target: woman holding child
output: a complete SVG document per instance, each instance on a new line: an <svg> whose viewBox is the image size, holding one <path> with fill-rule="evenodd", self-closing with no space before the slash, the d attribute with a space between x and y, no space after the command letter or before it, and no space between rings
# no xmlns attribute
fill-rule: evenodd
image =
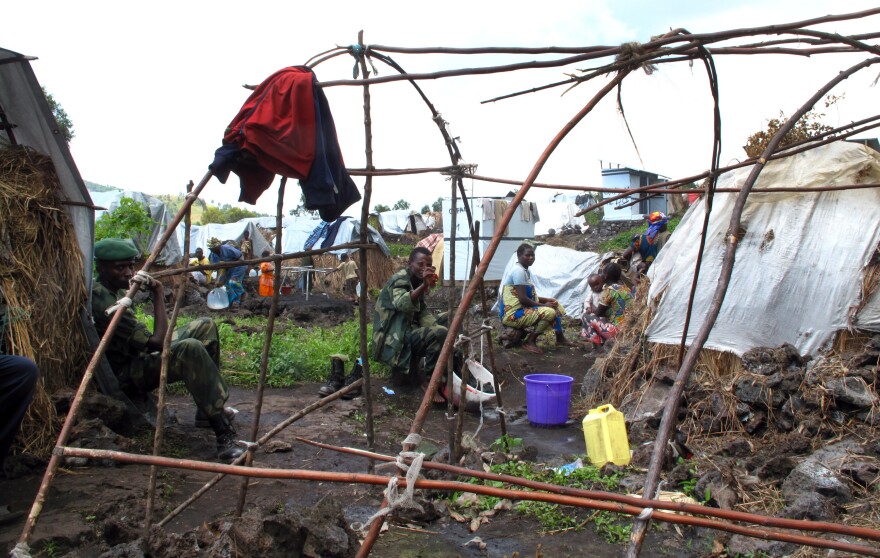
<svg viewBox="0 0 880 558"><path fill-rule="evenodd" d="M592 275L589 280L591 291L584 304L584 311L581 318L583 327L580 336L597 345L601 345L619 333L619 327L623 321L623 315L627 305L632 299L632 291L621 282L622 271L617 263L610 263L605 266L602 275Z"/></svg>

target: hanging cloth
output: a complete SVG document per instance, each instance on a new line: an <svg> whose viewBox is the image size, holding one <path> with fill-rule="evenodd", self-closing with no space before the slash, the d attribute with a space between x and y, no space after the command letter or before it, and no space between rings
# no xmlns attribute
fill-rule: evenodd
<svg viewBox="0 0 880 558"><path fill-rule="evenodd" d="M215 153L215 159L209 167L221 182L225 183L230 172L236 173L241 179L240 201L253 204L271 184L276 174L300 180L307 209L318 210L324 221L333 221L349 206L360 199L360 194L345 168L328 103L311 69L302 66L284 68L273 74L256 88L227 128L222 145Z"/></svg>

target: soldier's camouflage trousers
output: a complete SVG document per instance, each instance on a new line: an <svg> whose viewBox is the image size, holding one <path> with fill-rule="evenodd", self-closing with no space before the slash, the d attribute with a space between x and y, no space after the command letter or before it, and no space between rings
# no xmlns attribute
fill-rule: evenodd
<svg viewBox="0 0 880 558"><path fill-rule="evenodd" d="M220 374L219 363L219 336L217 328L210 318L202 318L176 329L172 336L171 351L167 380L168 384L182 380L199 409L211 416L221 412L228 397L228 387ZM161 352L153 352L144 357L140 378L132 377L133 381L140 390L151 391L159 386L161 363Z"/></svg>

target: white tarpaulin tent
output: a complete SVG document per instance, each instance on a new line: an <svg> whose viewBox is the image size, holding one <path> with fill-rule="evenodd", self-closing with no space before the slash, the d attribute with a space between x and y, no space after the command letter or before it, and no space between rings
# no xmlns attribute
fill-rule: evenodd
<svg viewBox="0 0 880 558"><path fill-rule="evenodd" d="M379 224L382 231L388 234L401 235L407 232L417 234L423 231L427 228L422 215L411 210L393 210L377 213ZM415 223L415 230L413 230L413 223Z"/></svg>
<svg viewBox="0 0 880 558"><path fill-rule="evenodd" d="M600 262L600 255L592 252L582 252L566 248L547 245L541 245L535 249L535 261L529 269L538 295L542 297L555 298L565 308L567 316L577 319L581 316L584 299L590 292L588 281L590 274L597 272ZM502 284L518 262L515 252L508 260L503 273ZM494 310L498 310L497 301Z"/></svg>
<svg viewBox="0 0 880 558"><path fill-rule="evenodd" d="M880 193L875 188L815 193L750 193L742 218L745 233L738 244L732 278L718 318L705 347L741 355L750 348L791 343L803 354L814 354L830 344L836 331L847 328L851 308L858 307L863 273L880 240ZM648 273L652 281L649 298L661 297L655 316L647 331L650 342L676 344L680 342L705 210L702 199L691 207ZM758 178L755 188L826 186L880 182L880 153L859 144L839 142L769 163ZM724 193L715 196L688 338L692 342L713 296L720 272L726 233L736 194ZM880 330L880 302L875 292L870 304L854 317L859 327ZM718 187L740 187L750 172L750 167L726 173L720 177Z"/></svg>
<svg viewBox="0 0 880 558"><path fill-rule="evenodd" d="M209 252L207 244L211 238L218 238L222 243L232 239L239 247L245 232L249 232L253 247L253 257L260 257L264 249L274 253L273 246L268 243L265 238L251 219L243 219L233 223L220 224L214 223L191 227L190 236L190 250L192 254L196 248L202 248L205 255ZM179 233L183 235L183 228L178 228Z"/></svg>
<svg viewBox="0 0 880 558"><path fill-rule="evenodd" d="M530 202L525 202L516 208L506 232L500 242L485 274L484 280L500 280L508 260L522 242L534 239L535 219L523 220L522 205ZM488 247L495 230L495 217L500 216L507 200L495 198L471 198L469 202L474 221L480 223L478 246L480 258ZM463 204L458 201L455 237L456 256L455 275L456 280L468 279L473 257L474 249ZM444 250L443 255L443 273L447 277L450 266L451 242L453 235L451 229L451 198L445 198L442 203L443 219Z"/></svg>
<svg viewBox="0 0 880 558"><path fill-rule="evenodd" d="M8 134L12 134L15 144L29 147L51 158L60 183L59 196L69 203L64 206L70 219L84 261L83 272L86 285L91 285L93 240L93 215L92 202L67 146L29 62L30 58L15 52L0 48L0 106L7 122L15 126L8 132L0 132L0 143L8 143Z"/></svg>
<svg viewBox="0 0 880 558"><path fill-rule="evenodd" d="M153 225L146 245L139 248L152 252L159 239L175 216L169 212L165 203L155 197L138 192L117 190L110 190L103 192L90 192L93 201L96 206L106 208L106 210L95 210L95 217L96 223L105 213L114 211L119 205L120 201L123 197L132 199L143 207L147 208L153 221ZM184 228L182 224L178 228L176 234L171 236L156 261L168 266L181 262L183 247L183 234Z"/></svg>
<svg viewBox="0 0 880 558"><path fill-rule="evenodd" d="M584 222L583 218L576 216L580 208L576 205L572 203L562 202L537 202L536 205L538 209L539 219L536 223L534 233L536 235L547 235L550 229L554 229L557 233L565 226L572 226L576 224L582 225Z"/></svg>
<svg viewBox="0 0 880 558"><path fill-rule="evenodd" d="M284 253L291 253L303 251L305 243L315 229L323 223L320 219L306 217L284 218L282 244ZM353 219L345 219L340 224L334 240L330 246L335 246L348 243L356 243L360 241L360 221ZM386 256L390 255L390 251L381 236L373 227L368 225L368 233L372 242L378 245L380 249ZM350 253L356 249L342 249L331 252L335 254ZM312 248L320 248L324 240L319 240Z"/></svg>

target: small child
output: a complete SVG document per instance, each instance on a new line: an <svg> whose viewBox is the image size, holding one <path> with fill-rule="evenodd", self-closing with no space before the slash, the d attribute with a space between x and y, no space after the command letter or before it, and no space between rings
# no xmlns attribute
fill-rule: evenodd
<svg viewBox="0 0 880 558"><path fill-rule="evenodd" d="M274 295L274 275L275 267L273 262L264 262L260 264L261 277L260 278L259 292L260 296L267 297ZM271 254L269 250L264 250L260 256L265 258Z"/></svg>
<svg viewBox="0 0 880 558"><path fill-rule="evenodd" d="M582 315L581 319L582 323L582 329L579 336L583 339L588 339L592 337L594 333L589 324L597 319L597 310L601 303L601 295L604 284L603 276L594 273L589 276L588 283L590 291L584 301Z"/></svg>

